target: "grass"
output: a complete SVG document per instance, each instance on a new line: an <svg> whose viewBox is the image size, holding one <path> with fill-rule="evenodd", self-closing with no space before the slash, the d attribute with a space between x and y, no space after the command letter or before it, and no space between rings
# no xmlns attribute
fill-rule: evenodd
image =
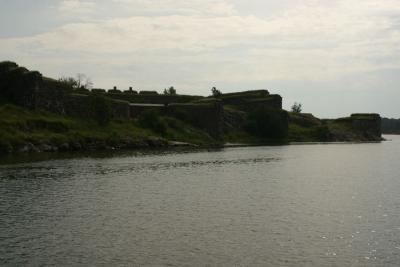
<svg viewBox="0 0 400 267"><path fill-rule="evenodd" d="M333 120L320 120L309 115L305 114L296 114L290 113L291 119L289 125L289 140L299 142L310 142L333 141L359 141L368 140L369 137L365 137L362 132L353 129L352 125L352 121L354 117L341 118Z"/></svg>
<svg viewBox="0 0 400 267"><path fill-rule="evenodd" d="M352 128L352 120L349 118L343 118L335 120L330 120L326 121L326 123L329 128L329 130L333 136L336 136L336 139L347 141L357 140L360 141L365 139L363 136L362 132L357 131Z"/></svg>
<svg viewBox="0 0 400 267"><path fill-rule="evenodd" d="M198 145L216 145L221 143L210 136L210 135L203 131L190 125L179 120L175 118L169 117L161 117L161 120L163 120L167 126L166 131L164 137L170 140L174 140L179 141L190 143Z"/></svg>
<svg viewBox="0 0 400 267"><path fill-rule="evenodd" d="M330 135L330 131L329 127L326 123L315 117L311 114L304 113L288 112L289 116L289 123L288 140L291 142L312 142L329 141Z"/></svg>
<svg viewBox="0 0 400 267"><path fill-rule="evenodd" d="M289 125L288 138L289 142L313 142L328 141L329 137L329 128L326 126L319 126L305 127L297 124L291 123Z"/></svg>
<svg viewBox="0 0 400 267"><path fill-rule="evenodd" d="M151 129L147 129L139 126L137 121L127 120L113 120L103 127L93 120L87 120L63 116L45 112L33 112L20 107L8 104L0 104L0 152L8 151L12 148L20 147L26 144L31 143L35 145L46 144L63 145L61 144L81 143L97 141L109 144L117 144L123 140L139 141L143 141L151 137L155 137L201 145L214 144L218 142L205 132L201 130L174 118L166 117L160 117L160 119L166 126L166 131L163 133L159 133Z"/></svg>
<svg viewBox="0 0 400 267"><path fill-rule="evenodd" d="M320 120L309 114L290 114L288 137L281 140L258 137L250 133L242 126L246 124L247 113L239 110L234 106L224 105L224 134L221 140L215 139L206 132L184 121L173 117L157 116L157 123L163 127L147 127L138 120L112 120L104 126L99 125L96 121L63 116L45 112L33 112L17 106L9 104L0 104L0 153L19 149L30 143L36 146L48 144L61 147L65 144L85 144L100 143L109 146L118 146L126 141L142 143L154 137L166 140L185 142L202 146L220 145L224 142L230 143L253 144L280 144L293 141L306 142L345 140L362 140L366 138L352 128L352 120L348 118L333 120Z"/></svg>

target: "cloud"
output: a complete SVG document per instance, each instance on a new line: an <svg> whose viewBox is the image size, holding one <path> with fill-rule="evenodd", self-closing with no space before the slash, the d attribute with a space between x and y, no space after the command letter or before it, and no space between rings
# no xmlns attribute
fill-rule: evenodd
<svg viewBox="0 0 400 267"><path fill-rule="evenodd" d="M186 15L206 15L210 16L215 15L231 15L235 13L234 5L224 0L156 0L152 1L144 0L112 0L113 3L121 5L126 9L130 9L138 11L143 14L163 14Z"/></svg>
<svg viewBox="0 0 400 267"><path fill-rule="evenodd" d="M80 14L87 14L93 12L95 7L95 2L93 1L72 0L71 0L65 0L61 1L58 7L59 12L63 15Z"/></svg>
<svg viewBox="0 0 400 267"><path fill-rule="evenodd" d="M161 75L179 78L178 74L190 65L191 71L185 71L186 82L201 83L207 80L252 81L266 81L279 79L294 80L322 80L333 79L353 73L400 67L400 35L398 19L400 12L400 7L397 0L364 0L303 1L301 5L292 5L275 14L266 16L241 15L228 0L165 0L161 1L129 0L116 0L101 2L69 0L61 3L60 10L79 12L91 10L110 9L119 6L142 14L115 18L98 19L88 22L70 23L49 32L31 37L8 39L2 39L0 45L0 55L12 55L16 58L56 58L60 61L68 62L73 58L82 64L90 62L106 66L109 62L109 68L132 69L146 75L142 68L149 72L154 68ZM167 65L169 69L162 69L158 65Z"/></svg>
<svg viewBox="0 0 400 267"><path fill-rule="evenodd" d="M159 17L135 17L109 20L104 22L69 24L47 33L28 38L9 40L17 44L31 43L42 49L56 49L60 51L77 51L116 54L139 51L158 50L175 50L199 52L234 44L251 42L253 37L268 35L274 31L266 22L251 16L247 17L234 16L218 17L184 16L163 16Z"/></svg>

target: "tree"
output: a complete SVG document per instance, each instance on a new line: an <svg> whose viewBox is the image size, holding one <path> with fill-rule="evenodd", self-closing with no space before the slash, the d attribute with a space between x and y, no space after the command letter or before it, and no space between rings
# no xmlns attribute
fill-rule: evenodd
<svg viewBox="0 0 400 267"><path fill-rule="evenodd" d="M58 81L70 87L75 89L78 88L77 85L77 80L76 82L75 78L71 77L62 77L58 79Z"/></svg>
<svg viewBox="0 0 400 267"><path fill-rule="evenodd" d="M176 94L176 89L172 86L167 89L164 89L164 95L176 95L177 93Z"/></svg>
<svg viewBox="0 0 400 267"><path fill-rule="evenodd" d="M218 97L222 95L221 91L216 88L217 87L212 87L211 91L213 96L217 98Z"/></svg>
<svg viewBox="0 0 400 267"><path fill-rule="evenodd" d="M300 103L295 102L292 106L291 109L292 112L297 113L301 113L302 111L302 104Z"/></svg>
<svg viewBox="0 0 400 267"><path fill-rule="evenodd" d="M82 88L87 89L92 89L93 87L93 83L91 79L84 74L80 73L78 73L75 78L73 77L63 77L59 78L59 81L73 88L74 89L78 89Z"/></svg>
<svg viewBox="0 0 400 267"><path fill-rule="evenodd" d="M90 89L89 90L93 89L93 84L92 80L88 77L86 77L85 82L83 87L86 89Z"/></svg>

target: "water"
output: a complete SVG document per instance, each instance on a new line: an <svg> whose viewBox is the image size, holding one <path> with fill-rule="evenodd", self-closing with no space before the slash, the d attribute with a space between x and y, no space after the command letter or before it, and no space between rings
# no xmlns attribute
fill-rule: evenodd
<svg viewBox="0 0 400 267"><path fill-rule="evenodd" d="M391 142L364 144L323 144L269 147L231 148L213 151L192 151L148 153L131 153L50 160L12 164L9 158L0 168L0 266L44 266L48 265L67 266L398 266L400 259L400 167L398 160L400 138L390 135Z"/></svg>

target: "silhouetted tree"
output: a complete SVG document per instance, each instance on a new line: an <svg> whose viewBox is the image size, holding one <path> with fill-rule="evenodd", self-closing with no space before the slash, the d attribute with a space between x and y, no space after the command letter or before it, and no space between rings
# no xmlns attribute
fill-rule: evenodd
<svg viewBox="0 0 400 267"><path fill-rule="evenodd" d="M176 95L177 93L176 94L176 89L172 86L167 89L164 89L164 95Z"/></svg>
<svg viewBox="0 0 400 267"><path fill-rule="evenodd" d="M66 84L74 89L81 89L79 88L88 89L92 89L93 87L93 83L91 79L84 74L80 73L78 73L75 78L73 77L63 77L59 78L59 81L65 84Z"/></svg>
<svg viewBox="0 0 400 267"><path fill-rule="evenodd" d="M72 77L62 77L58 79L59 81L60 82L65 84L66 85L75 89L78 88L76 79Z"/></svg>
<svg viewBox="0 0 400 267"><path fill-rule="evenodd" d="M292 106L291 109L292 112L297 113L301 113L302 111L302 104L300 103L295 102Z"/></svg>
<svg viewBox="0 0 400 267"><path fill-rule="evenodd" d="M221 91L216 88L217 87L212 87L211 91L213 96L216 97L218 97L222 95Z"/></svg>

